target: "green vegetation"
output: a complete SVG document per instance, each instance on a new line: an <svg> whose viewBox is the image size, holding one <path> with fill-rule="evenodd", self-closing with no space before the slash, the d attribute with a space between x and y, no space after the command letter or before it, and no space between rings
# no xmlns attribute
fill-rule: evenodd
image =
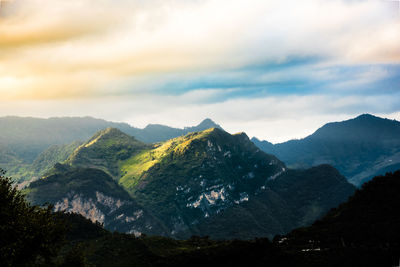
<svg viewBox="0 0 400 267"><path fill-rule="evenodd" d="M49 202L79 212L92 219L101 218L107 229L128 232L139 232L160 234L181 238L186 238L192 235L208 235L214 238L234 238L247 239L262 236L272 237L276 234L283 234L298 226L310 224L334 206L344 201L353 193L354 189L337 171L329 166L322 166L308 170L287 170L284 164L275 157L259 150L244 133L231 135L217 128L213 128L200 132L192 133L153 145L146 145L116 129L110 128L99 132L88 141L77 148L64 164L58 164L46 174L46 178L32 184L26 191L30 200L39 204ZM103 203L99 202L96 192L119 201L132 201L132 208L119 208L113 211ZM139 210L143 210L143 219L135 221L136 215ZM82 209L85 205L90 208Z"/></svg>
<svg viewBox="0 0 400 267"><path fill-rule="evenodd" d="M160 161L160 157L156 157L154 152L151 150L145 150L136 155L129 159L121 163L120 164L120 168L122 175L121 179L119 181L123 187L128 189L132 189L136 187L143 173Z"/></svg>
<svg viewBox="0 0 400 267"><path fill-rule="evenodd" d="M121 172L119 168L119 162L123 161L129 158L133 155L148 147L148 145L138 141L134 138L114 128L108 128L98 132L87 142L76 149L66 162L68 164L75 166L96 167L106 172L113 177L118 180Z"/></svg>
<svg viewBox="0 0 400 267"><path fill-rule="evenodd" d="M4 176L6 172L0 169L0 262L2 266L51 266L62 244L65 225L52 214L51 207L43 208L36 206L30 206L25 200L22 194L13 187L11 179Z"/></svg>
<svg viewBox="0 0 400 267"><path fill-rule="evenodd" d="M54 145L50 147L39 155L35 160L32 165L31 169L35 175L41 177L52 168L57 163L63 163L74 151L77 148L81 145L81 142L76 141L66 145Z"/></svg>
<svg viewBox="0 0 400 267"><path fill-rule="evenodd" d="M1 151L2 155L0 159L0 163L8 169L10 174L13 175L14 180L21 182L24 181L26 182L36 180L44 175L53 168L54 165L59 162L64 162L71 154L82 143L77 141L70 144L64 145L54 145L50 147L38 155L35 160L31 163L25 163L16 156L7 152Z"/></svg>
<svg viewBox="0 0 400 267"><path fill-rule="evenodd" d="M177 218L181 218L179 224L187 225L192 225L190 231L196 231L197 225L193 224L196 220L200 222L204 220L205 213L204 209L208 209L208 213L215 214L217 210L233 203L233 198L240 198L239 190L253 191L264 182L267 176L284 167L275 157L267 155L261 152L243 135L231 135L217 128L213 128L202 132L189 134L183 137L176 138L161 144L152 150L143 152L131 160L136 163L125 169L130 170L120 182L139 203L148 209L151 213L155 214L171 228L175 228ZM220 198L217 205L199 208L190 208L188 199L195 201L209 188L213 187L222 190L230 184L235 184L236 189L226 201ZM132 179L128 173L138 172L131 187L127 186ZM249 172L254 172L254 176L250 179L243 179ZM275 165L267 165L272 161L276 161ZM259 169L255 167L258 163Z"/></svg>
<svg viewBox="0 0 400 267"><path fill-rule="evenodd" d="M122 163L120 165L122 176L119 183L124 186L129 192L134 192L138 183L145 172L146 172L152 167L157 164L170 164L170 159L181 156L185 157L185 151L186 151L192 148L192 143L203 140L203 141L215 131L217 131L215 127L201 132L191 133L184 136L172 139L162 143L156 144L153 149L149 149L145 150ZM195 153L196 158L190 161L202 160L206 155L206 151ZM180 165L179 160L182 160L181 158L175 162Z"/></svg>

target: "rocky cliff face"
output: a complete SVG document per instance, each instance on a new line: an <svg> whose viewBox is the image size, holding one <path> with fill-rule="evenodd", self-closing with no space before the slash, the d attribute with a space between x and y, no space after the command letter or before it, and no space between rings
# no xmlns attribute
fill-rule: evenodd
<svg viewBox="0 0 400 267"><path fill-rule="evenodd" d="M94 222L98 222L104 225L107 229L138 234L142 232L156 234L165 234L164 226L155 217L151 215L133 199L108 175L101 170L93 169L71 169L60 173L56 173L34 183L27 190L29 199L35 204L42 204L46 202L54 204L54 210L59 211L72 212L80 214Z"/></svg>

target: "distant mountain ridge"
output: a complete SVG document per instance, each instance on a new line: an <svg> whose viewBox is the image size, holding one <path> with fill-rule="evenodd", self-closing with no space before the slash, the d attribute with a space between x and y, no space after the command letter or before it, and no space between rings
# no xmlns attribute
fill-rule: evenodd
<svg viewBox="0 0 400 267"><path fill-rule="evenodd" d="M0 165L4 168L17 180L28 180L33 177L43 174L35 171L38 167L35 163L41 153L50 154L45 150L52 146L59 146L57 149L53 147L53 152L59 150L58 160L63 161L60 157L64 152L60 151L60 147L65 147L73 142L79 141L83 142L90 138L97 132L110 127L118 129L128 134L145 143L151 143L163 141L186 134L192 131L199 131L207 129L211 127L221 127L210 119L206 119L196 126L181 129L160 125L149 125L143 129L136 128L124 123L116 123L90 117L72 117L41 119L39 118L10 117L0 117L0 127L1 131L0 140Z"/></svg>
<svg viewBox="0 0 400 267"><path fill-rule="evenodd" d="M266 141L261 141L256 138L251 140L264 151L275 155L289 165L296 168L301 167L305 168L321 164L330 164L336 168L350 180L354 184L359 185L377 175L396 170L400 168L400 122L394 120L384 119L368 114L363 114L353 119L341 122L329 123L325 125L309 136L303 139L290 141L274 145Z"/></svg>
<svg viewBox="0 0 400 267"><path fill-rule="evenodd" d="M199 125L191 127L184 127L183 129L173 128L158 124L150 124L145 127L142 131L132 132L125 132L132 135L136 137L137 139L147 143L151 143L164 141L180 136L185 135L191 132L197 132L205 130L211 128L217 128L222 129L222 127L210 119L208 118L202 121Z"/></svg>
<svg viewBox="0 0 400 267"><path fill-rule="evenodd" d="M192 235L209 235L215 238L250 238L260 236L272 236L278 233L285 233L297 226L309 224L332 207L346 200L356 190L334 168L324 165L308 170L290 170L276 157L263 152L254 145L244 133L232 135L218 128L212 128L199 132L195 132L160 143L152 144L145 144L115 128L109 128L98 133L74 150L63 164L58 164L41 180L32 184L27 190L30 200L37 204L46 201L53 203L72 202L76 194L80 189L78 178L87 170L97 170L111 182L119 184L121 190L128 192L133 201L147 214L159 221L165 235L181 238L186 238ZM117 212L110 214L102 207L102 203L94 203L95 193L86 188L80 202L85 201L95 206L95 210L101 210L108 222L119 221ZM61 178L68 180L71 176L76 177L73 183L66 183L62 191L58 190ZM81 177L85 184L95 184L96 175ZM135 229L143 229L146 234L146 225L138 223ZM95 189L107 196L107 190ZM117 226L124 230L128 226ZM132 214L123 214L131 218ZM57 196L52 199L47 196Z"/></svg>

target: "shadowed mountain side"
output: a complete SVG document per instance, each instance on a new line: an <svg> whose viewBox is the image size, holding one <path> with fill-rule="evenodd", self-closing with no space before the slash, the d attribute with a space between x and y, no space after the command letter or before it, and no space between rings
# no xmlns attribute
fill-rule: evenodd
<svg viewBox="0 0 400 267"><path fill-rule="evenodd" d="M388 173L384 176L379 176L364 184L348 201L333 209L325 216L309 227L296 229L286 236L276 238L275 243L285 250L292 251L308 251L309 256L306 262L313 262L314 266L325 266L329 264L333 266L357 266L357 260L365 262L364 266L393 266L398 263L400 252L400 232L399 228L400 220L399 212L400 208L400 170L393 173Z"/></svg>
<svg viewBox="0 0 400 267"><path fill-rule="evenodd" d="M331 208L347 200L349 196L353 194L355 190L354 186L348 183L344 177L339 174L337 170L328 165L323 165L305 170L289 170L275 179L271 181L264 187L259 190L246 202L240 205L236 205L230 209L222 212L217 216L213 217L200 226L199 232L222 240L227 235L236 238L244 239L260 237L266 237L271 238L275 235L285 233L297 227L310 224L323 215ZM227 233L222 234L220 229L227 228Z"/></svg>

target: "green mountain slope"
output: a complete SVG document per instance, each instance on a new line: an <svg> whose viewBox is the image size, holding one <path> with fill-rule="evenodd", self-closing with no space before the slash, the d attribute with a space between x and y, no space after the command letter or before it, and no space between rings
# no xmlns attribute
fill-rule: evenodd
<svg viewBox="0 0 400 267"><path fill-rule="evenodd" d="M267 179L285 170L284 165L275 157L262 152L251 143L245 134L231 135L215 127L206 131L190 134L169 141L152 150L141 153L150 155L147 161L142 161L138 164L133 165L135 169L141 170L138 175L126 176L121 179L121 184L143 205L153 212L157 212L158 216L168 225L172 228L171 234L186 231L205 219L218 213L222 210L245 200L248 194L253 194L257 188L262 187Z"/></svg>
<svg viewBox="0 0 400 267"><path fill-rule="evenodd" d="M335 167L353 183L359 185L375 176L379 174L383 174L387 171L396 170L400 162L400 122L392 120L384 119L367 114L346 121L326 124L311 135L301 140L293 140L283 143L274 145L268 142L253 138L252 141L265 152L274 154L290 166L295 168L302 167L308 167L323 164L329 164Z"/></svg>
<svg viewBox="0 0 400 267"><path fill-rule="evenodd" d="M0 166L5 169L11 174L14 174L20 172L22 175L18 175L20 176L18 178L24 174L30 166L29 164L24 163L24 161L18 157L18 155L11 150L5 146L0 144Z"/></svg>
<svg viewBox="0 0 400 267"><path fill-rule="evenodd" d="M77 148L81 145L81 142L76 141L66 145L54 145L50 147L39 155L32 164L30 169L31 169L33 173L39 176L43 175L51 169L57 163L63 162L68 159L68 158L75 150Z"/></svg>
<svg viewBox="0 0 400 267"><path fill-rule="evenodd" d="M98 132L88 141L75 150L66 161L67 164L77 167L81 166L86 167L95 167L101 169L118 180L120 172L118 163L131 157L141 151L151 146L138 141L133 137L126 134L115 128L108 128Z"/></svg>
<svg viewBox="0 0 400 267"><path fill-rule="evenodd" d="M50 147L38 155L36 159L31 163L26 163L19 159L17 155L9 151L0 149L0 165L6 169L11 171L9 172L17 175L17 177L15 180L20 181L19 186L21 188L38 179L51 170L56 163L63 162L70 156L72 152L82 144L77 141L70 144L64 145L54 145Z"/></svg>
<svg viewBox="0 0 400 267"><path fill-rule="evenodd" d="M196 234L201 235L207 234L217 238L247 238L285 233L297 226L308 224L325 213L330 208L346 200L355 189L336 170L329 166L322 166L308 170L288 170L282 162L274 156L266 154L256 147L244 133L232 135L216 128L190 134L153 145L146 145L116 129L110 129L99 132L88 141L74 151L62 167L67 169L82 168L96 168L109 174L142 206L162 222L168 230L167 235L183 238Z"/></svg>

